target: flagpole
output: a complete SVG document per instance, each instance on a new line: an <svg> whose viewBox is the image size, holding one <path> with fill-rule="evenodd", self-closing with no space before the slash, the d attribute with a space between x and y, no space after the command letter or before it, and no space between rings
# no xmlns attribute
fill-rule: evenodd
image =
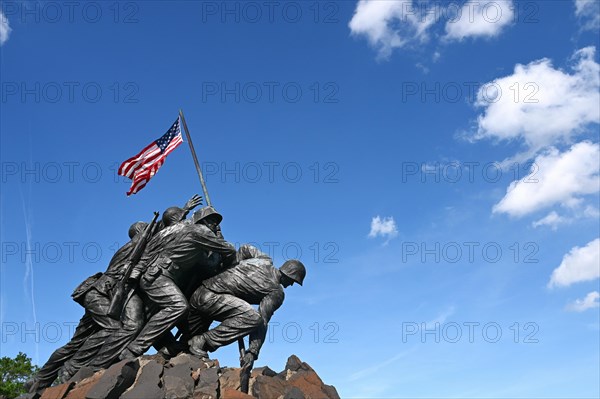
<svg viewBox="0 0 600 399"><path fill-rule="evenodd" d="M183 113L180 108L179 113L193 158L206 200L207 206L212 206L206 185L203 176L195 151ZM248 378L243 379L242 373L246 374L249 378L249 374L251 371L251 367L248 371L243 368L240 371L240 380L246 381L243 385L242 390L246 394L248 391ZM238 344L240 352L240 361L242 364L245 353L245 346L244 342L243 337L238 338Z"/></svg>
<svg viewBox="0 0 600 399"><path fill-rule="evenodd" d="M187 139L196 168L202 187L207 206L212 206L206 185L203 176L196 154L188 128L181 108L179 111L179 115L181 119Z"/></svg>

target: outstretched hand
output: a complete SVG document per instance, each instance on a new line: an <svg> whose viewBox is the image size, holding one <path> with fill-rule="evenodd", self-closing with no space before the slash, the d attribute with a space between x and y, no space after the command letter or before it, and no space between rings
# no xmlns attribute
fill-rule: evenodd
<svg viewBox="0 0 600 399"><path fill-rule="evenodd" d="M202 203L202 197L197 194L196 194L184 205L184 209L188 211L190 211L199 205L203 204Z"/></svg>
<svg viewBox="0 0 600 399"><path fill-rule="evenodd" d="M241 365L242 369L251 370L253 366L255 358L254 359L254 354L250 352L246 352L241 360Z"/></svg>

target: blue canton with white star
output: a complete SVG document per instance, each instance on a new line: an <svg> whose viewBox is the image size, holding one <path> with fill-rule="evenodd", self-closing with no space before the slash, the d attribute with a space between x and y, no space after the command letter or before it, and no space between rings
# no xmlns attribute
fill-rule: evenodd
<svg viewBox="0 0 600 399"><path fill-rule="evenodd" d="M161 153L164 152L174 137L176 137L180 132L179 121L179 117L168 131L161 137L155 141L156 145L160 148Z"/></svg>

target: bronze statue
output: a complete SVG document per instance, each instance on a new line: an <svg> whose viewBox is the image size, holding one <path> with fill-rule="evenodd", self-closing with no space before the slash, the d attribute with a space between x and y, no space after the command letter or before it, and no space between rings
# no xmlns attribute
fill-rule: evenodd
<svg viewBox="0 0 600 399"><path fill-rule="evenodd" d="M116 320L107 315L111 299L111 291L122 273L132 248L136 245L147 223L137 222L132 225L129 230L130 241L120 248L113 256L105 273L98 273L88 278L73 291L72 298L84 307L85 313L79 323L71 340L65 345L55 351L33 379L27 382L27 386L31 392L50 386L60 373L60 381L66 381L82 367L91 362L109 336L121 330L130 334L120 334L121 339L133 338L143 326L144 319L142 302L138 296L133 295L123 310L122 321Z"/></svg>
<svg viewBox="0 0 600 399"><path fill-rule="evenodd" d="M277 270L274 266L271 258L250 245L243 245L238 251L224 239L220 227L222 216L210 205L194 213L191 220L186 219L187 214L203 200L195 194L183 208L169 207L163 214L162 220L155 225L156 217L150 224L142 222L133 223L129 230L130 241L116 252L104 273L98 273L85 280L73 293L73 298L85 308L85 312L70 342L55 351L33 380L27 382L31 392L50 386L57 376L63 383L85 365L95 370L106 368L119 359L133 358L142 355L153 345L163 357L171 357L183 350L203 358L220 347L238 341L243 349L243 337L250 335L249 349L242 352L242 369L249 374L264 342L269 321L284 299L284 288L297 283L302 285L306 274L305 266L298 260L288 260ZM169 331L176 326L182 339L178 341ZM221 322L217 327L208 330L213 319ZM251 305L259 305L256 311Z"/></svg>
<svg viewBox="0 0 600 399"><path fill-rule="evenodd" d="M204 281L194 293L190 301L190 333L195 336L189 340L190 352L201 357L207 357L207 351L214 351L220 347L229 344L246 335L250 334L250 344L245 356L244 364L251 364L257 359L266 335L268 323L276 310L282 305L284 298L284 288L297 283L302 285L306 272L304 265L299 260L288 260L278 269L273 267L271 258L251 246L243 246L238 253L238 264ZM214 319L222 322L213 329L207 330ZM253 308L252 304L259 305L258 311Z"/></svg>
<svg viewBox="0 0 600 399"><path fill-rule="evenodd" d="M230 263L235 260L236 251L233 245L220 238L201 222L209 214L201 209L193 215L192 221L186 220L167 227L155 235L149 243L143 256L131 277L133 279L139 279L139 288L153 309L153 313L139 334L120 355L121 359L137 357L144 353L155 343L187 316L189 307L185 292L195 276L207 277L216 273L222 263Z"/></svg>
<svg viewBox="0 0 600 399"><path fill-rule="evenodd" d="M123 278L132 251L136 246L149 223L135 222L128 230L130 241L116 251L104 273L97 273L88 278L75 289L72 295L73 299L84 307L85 313L79 323L71 340L65 345L54 352L36 375L25 384L30 393L49 386L58 376L60 381L66 381L82 367L89 365L97 369L107 367L117 358L119 354L137 335L145 323L144 306L140 297L134 293L130 295L123 307L120 317L112 318L108 313L117 283ZM202 197L195 195L177 212L172 212L158 224L162 227L182 220L193 209L202 203Z"/></svg>

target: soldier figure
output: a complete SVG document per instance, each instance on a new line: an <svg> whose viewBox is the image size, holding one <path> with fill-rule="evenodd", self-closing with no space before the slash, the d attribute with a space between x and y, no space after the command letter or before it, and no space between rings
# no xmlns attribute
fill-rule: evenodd
<svg viewBox="0 0 600 399"><path fill-rule="evenodd" d="M110 334L114 333L122 328L131 335L135 336L142 326L144 321L142 303L138 296L133 296L125 307L122 322L113 319L106 315L110 302L109 292L125 265L129 254L148 223L142 222L136 222L129 228L129 236L131 240L117 251L112 258L105 273L98 273L90 277L77 287L73 293L72 298L85 308L85 313L78 325L72 338L67 344L53 352L49 359L39 371L33 379L27 382L26 387L31 392L50 386L60 373L60 380L64 382L70 378L81 367L87 364L98 351Z"/></svg>
<svg viewBox="0 0 600 399"><path fill-rule="evenodd" d="M58 376L60 381L65 382L82 367L89 364L96 369L107 367L134 338L142 328L145 321L143 303L137 294L132 295L123 310L120 320L115 320L107 315L115 285L123 276L131 252L141 237L141 234L148 224L144 222L136 222L130 226L128 233L130 241L115 252L105 273L98 273L88 278L75 289L72 295L73 299L84 307L85 313L79 323L71 340L65 345L54 352L36 375L24 385L31 393L49 386ZM173 207L166 211L159 226L167 226L183 220L189 212L202 203L202 197L195 195L181 208Z"/></svg>
<svg viewBox="0 0 600 399"><path fill-rule="evenodd" d="M201 222L209 216L219 221L223 218L210 206L194 213L192 221L186 220L169 226L154 236L147 246L143 256L131 276L135 280L139 279L139 288L149 303L152 315L140 333L119 356L121 359L134 358L144 353L154 344L169 333L171 329L186 318L189 307L185 293L188 289L190 282L197 278L204 278L215 274L222 263L231 264L235 262L236 251L232 244L219 237Z"/></svg>
<svg viewBox="0 0 600 399"><path fill-rule="evenodd" d="M64 383L82 367L88 365L95 369L106 368L117 359L135 358L143 354L153 345L164 355L171 356L181 348L189 346L189 352L207 359L208 353L250 334L250 344L242 360L244 369L251 369L264 342L269 321L284 300L284 288L297 283L302 285L306 274L305 266L298 260L288 260L278 269L274 268L272 259L252 246L244 245L238 251L224 239L219 226L222 216L213 208L209 206L195 212L191 220L184 219L189 211L201 203L201 197L194 195L183 208L173 207L166 209L156 229L143 222L134 223L129 230L130 241L118 250L112 258L105 273L98 273L84 281L73 293L73 299L85 307L85 312L70 342L55 351L33 379L25 383L30 392L50 386L57 377ZM124 306L119 319L111 308L112 319L108 314L112 298L128 298ZM120 296L127 288L114 288L127 277L126 286L136 290L128 296ZM184 335L178 343L169 332L176 325ZM214 329L208 330L213 320L221 322ZM133 268L128 266L139 259ZM256 311L252 305L259 305Z"/></svg>
<svg viewBox="0 0 600 399"><path fill-rule="evenodd" d="M123 279L130 255L137 242L141 237L141 233L148 224L144 222L138 222L131 226L129 233L132 240L117 251L113 257L106 272L100 277L93 287L96 292L92 291L84 297L87 302L92 301L102 312L102 318L96 317L102 329L91 336L77 352L66 362L61 371L60 376L61 381L66 381L82 367L88 365L96 370L110 366L113 362L142 329L146 318L144 312L144 305L139 295L133 293L125 305L120 319L114 320L106 315L117 283ZM163 214L162 220L158 223L158 228L161 229L184 220L188 213L202 202L202 197L195 195L187 201L183 208L175 207L168 208Z"/></svg>
<svg viewBox="0 0 600 399"><path fill-rule="evenodd" d="M159 223L158 230L162 230L162 229L184 220L187 217L188 213L202 203L202 197L196 194L184 205L183 209L175 206L168 208L163 212L162 220Z"/></svg>
<svg viewBox="0 0 600 399"><path fill-rule="evenodd" d="M222 346L227 345L250 333L250 343L244 359L245 365L251 365L257 359L266 335L268 323L276 310L282 305L284 298L284 288L297 283L302 285L306 272L304 265L299 260L288 260L278 269L273 267L271 258L250 246L243 246L238 252L238 264L204 281L194 293L190 301L190 332L195 335L189 342L191 353L201 357L207 357L207 351L213 351ZM214 319L222 322L212 330L207 330ZM257 312L251 305L259 305Z"/></svg>

